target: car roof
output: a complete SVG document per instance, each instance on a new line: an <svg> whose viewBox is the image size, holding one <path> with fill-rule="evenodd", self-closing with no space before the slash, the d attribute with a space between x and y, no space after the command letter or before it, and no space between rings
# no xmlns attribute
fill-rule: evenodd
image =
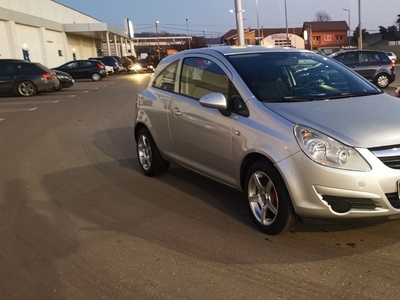
<svg viewBox="0 0 400 300"><path fill-rule="evenodd" d="M195 53L197 52L213 54L213 53L217 52L223 55L228 55L246 53L269 52L304 52L315 53L311 51L307 50L290 47L266 46L259 46L248 45L244 46L220 46L194 49L181 51L186 53L190 52Z"/></svg>

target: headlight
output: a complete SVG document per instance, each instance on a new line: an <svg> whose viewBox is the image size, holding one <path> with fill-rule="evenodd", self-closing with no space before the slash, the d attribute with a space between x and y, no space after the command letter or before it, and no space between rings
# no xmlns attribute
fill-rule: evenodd
<svg viewBox="0 0 400 300"><path fill-rule="evenodd" d="M300 147L309 158L318 163L329 167L357 171L370 171L371 167L359 153L352 147L345 145L322 133L315 130L297 124L294 128L294 133Z"/></svg>
<svg viewBox="0 0 400 300"><path fill-rule="evenodd" d="M141 65L139 64L135 64L134 67L138 70L140 70L141 69Z"/></svg>
<svg viewBox="0 0 400 300"><path fill-rule="evenodd" d="M58 78L61 79L68 79L68 77L64 75L59 75Z"/></svg>

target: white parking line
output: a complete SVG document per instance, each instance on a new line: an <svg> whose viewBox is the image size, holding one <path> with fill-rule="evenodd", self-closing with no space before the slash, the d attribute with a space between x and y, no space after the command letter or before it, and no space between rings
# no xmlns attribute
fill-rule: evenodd
<svg viewBox="0 0 400 300"><path fill-rule="evenodd" d="M6 119L3 118L1 119L0 120L0 121L4 121Z"/></svg>
<svg viewBox="0 0 400 300"><path fill-rule="evenodd" d="M16 112L29 111L33 111L37 109L37 107L32 107L34 108L27 108L11 109L0 109L0 112L4 113L11 112Z"/></svg>
<svg viewBox="0 0 400 300"><path fill-rule="evenodd" d="M23 104L41 104L54 103L58 103L59 101L60 100L56 100L54 101L33 101L17 102L8 102L0 103L0 105L6 105Z"/></svg>

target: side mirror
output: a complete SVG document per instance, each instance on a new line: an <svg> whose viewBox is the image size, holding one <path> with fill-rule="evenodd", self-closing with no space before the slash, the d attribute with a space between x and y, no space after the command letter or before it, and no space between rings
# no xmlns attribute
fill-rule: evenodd
<svg viewBox="0 0 400 300"><path fill-rule="evenodd" d="M225 97L222 93L217 92L213 92L204 95L200 98L199 103L204 107L212 108L217 109L225 116L229 116L231 114L228 110L228 105L227 101Z"/></svg>

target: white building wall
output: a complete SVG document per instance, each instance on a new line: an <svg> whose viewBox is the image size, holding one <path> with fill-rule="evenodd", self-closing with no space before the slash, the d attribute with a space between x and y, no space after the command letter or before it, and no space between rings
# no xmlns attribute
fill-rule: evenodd
<svg viewBox="0 0 400 300"><path fill-rule="evenodd" d="M22 50L24 45L26 45L28 49L31 62L37 62L44 63L42 52L42 46L40 40L39 32L38 28L17 24L15 24L16 34L17 43L20 47L16 49L15 58L23 59L23 55Z"/></svg>
<svg viewBox="0 0 400 300"><path fill-rule="evenodd" d="M261 40L261 45L270 46L275 46L280 45L279 41L284 41L286 46L286 33L282 33L278 34L275 34L268 36ZM292 46L293 46L300 49L305 49L305 43L304 39L297 35L293 34L288 34L288 36Z"/></svg>
<svg viewBox="0 0 400 300"><path fill-rule="evenodd" d="M51 0L0 0L0 7L18 12L49 20L56 22L65 24L72 23L100 23L100 21L94 18L79 12L55 2Z"/></svg>
<svg viewBox="0 0 400 300"><path fill-rule="evenodd" d="M3 58L10 58L10 48L8 39L4 37L7 37L7 32L5 22L0 20L0 37L3 37L0 43L0 59ZM4 1L2 0L0 0L0 1Z"/></svg>
<svg viewBox="0 0 400 300"><path fill-rule="evenodd" d="M72 34L67 34L67 38L69 50L69 55L70 55L68 60L72 60L73 59L72 55L73 51L72 49L75 49L76 59L88 59L89 57L93 57L97 56L95 43L92 39Z"/></svg>

